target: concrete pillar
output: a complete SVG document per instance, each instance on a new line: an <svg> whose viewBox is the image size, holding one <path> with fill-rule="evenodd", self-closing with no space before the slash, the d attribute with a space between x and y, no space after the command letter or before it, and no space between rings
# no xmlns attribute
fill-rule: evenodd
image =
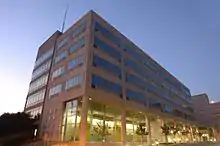
<svg viewBox="0 0 220 146"><path fill-rule="evenodd" d="M89 103L89 97L87 96L83 96L82 98L82 102L81 117L80 136L80 146L85 146L87 139L86 140L87 136L86 138L87 134L86 132L87 122L87 115Z"/></svg>
<svg viewBox="0 0 220 146"><path fill-rule="evenodd" d="M167 136L163 135L162 131L161 134L163 142L167 142L166 138L167 140ZM161 123L160 121L160 127L164 126L164 120L162 119L160 119Z"/></svg>
<svg viewBox="0 0 220 146"><path fill-rule="evenodd" d="M214 126L213 128L212 126L213 138L216 138L214 139L218 140L217 137L215 130Z"/></svg>
<svg viewBox="0 0 220 146"><path fill-rule="evenodd" d="M124 108L123 107L121 120L122 124L121 122L122 126L122 130L121 132L122 142L123 146L127 145L126 144L126 109Z"/></svg>
<svg viewBox="0 0 220 146"><path fill-rule="evenodd" d="M147 144L150 145L151 145L152 142L151 137L151 129L150 116L146 116L146 121L148 133L147 141L148 139Z"/></svg>
<svg viewBox="0 0 220 146"><path fill-rule="evenodd" d="M190 128L190 139L191 137L190 141L193 142L193 131L191 125Z"/></svg>

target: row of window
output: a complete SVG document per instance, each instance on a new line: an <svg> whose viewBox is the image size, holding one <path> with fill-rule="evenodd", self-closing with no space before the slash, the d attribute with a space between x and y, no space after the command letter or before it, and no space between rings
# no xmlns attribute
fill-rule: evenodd
<svg viewBox="0 0 220 146"><path fill-rule="evenodd" d="M183 85L174 79L171 78L167 76L161 75L165 77L163 78L170 84L174 87L177 88L173 90L179 89L178 90L182 92L183 93L178 93L180 94L184 93L185 94L181 97L184 99L188 101L190 101L190 97L191 95L189 89L187 88Z"/></svg>
<svg viewBox="0 0 220 146"><path fill-rule="evenodd" d="M147 79L151 78L149 79L154 79L155 78L153 74L148 71L145 70L145 69L135 62L131 60L126 58L125 61L125 65L133 69L137 72L144 77L149 78Z"/></svg>
<svg viewBox="0 0 220 146"><path fill-rule="evenodd" d="M146 104L146 98L144 94L134 91L130 89L126 89L126 96L128 100L130 100L128 99L134 100L138 102Z"/></svg>
<svg viewBox="0 0 220 146"><path fill-rule="evenodd" d="M140 54L142 53L140 53L132 47L131 46L126 44L124 47L124 51L125 51L135 58L141 65L143 65L151 70L152 72L157 73L158 71L159 70L155 67L156 66L152 64L150 60L151 60L151 58L147 58L142 55Z"/></svg>
<svg viewBox="0 0 220 146"><path fill-rule="evenodd" d="M145 66L151 70L155 73L161 76L162 77L168 82L176 87L178 87L179 90L186 93L186 92L188 92L187 94L190 96L189 90L187 89L186 89L184 87L181 83L177 83L179 82L169 77L163 76L168 73L163 73L153 64L152 64L150 60L145 59L145 57L144 57L139 53L131 47L129 45L125 45L125 49L124 50L133 56L137 61ZM184 91L184 88L186 90ZM143 60L148 60L146 61ZM159 74L157 73L160 72ZM151 77L153 77L152 75Z"/></svg>
<svg viewBox="0 0 220 146"><path fill-rule="evenodd" d="M133 61L129 59L126 59L125 61L125 65L133 69L140 74L145 77L149 79L149 78L151 79L153 78L154 80L154 75L149 72L144 70L144 68L143 68ZM127 77L128 82L130 82L143 89L145 89L146 87L146 83L142 80L138 78L131 75ZM168 99L169 99L169 96L167 94L163 93L162 93L161 88L159 91L157 88L158 87L154 87L150 85L149 84L147 88L154 92L160 95L162 95L162 97L164 97ZM182 94L180 93L176 90L169 86L164 83L160 85L162 86L169 91L173 92L174 93L178 96ZM180 97L181 97L184 99L186 99L182 97L181 95ZM161 93L159 93L157 92L161 92Z"/></svg>
<svg viewBox="0 0 220 146"><path fill-rule="evenodd" d="M84 47L85 45L85 38L83 37L76 42L76 43L69 47L71 48L69 48L70 54L71 54L75 52L79 49Z"/></svg>
<svg viewBox="0 0 220 146"><path fill-rule="evenodd" d="M37 59L35 63L35 64L34 68L38 67L40 65L45 61L51 57L52 57L53 53L53 48L48 51L44 53L39 57Z"/></svg>
<svg viewBox="0 0 220 146"><path fill-rule="evenodd" d="M58 55L55 57L55 61L54 62L56 63L60 61L65 59L67 56L67 51L64 51L62 52Z"/></svg>
<svg viewBox="0 0 220 146"><path fill-rule="evenodd" d="M84 60L84 55L81 55L77 56L78 57L72 59L72 60L69 61L67 69L68 68L70 70L74 69L79 66L83 64ZM52 75L52 79L56 78L64 74L65 72L65 66L62 66L60 67L53 72Z"/></svg>
<svg viewBox="0 0 220 146"><path fill-rule="evenodd" d="M29 89L29 93L30 93L46 85L46 84L48 80L48 74L47 74L43 76L31 83Z"/></svg>
<svg viewBox="0 0 220 146"><path fill-rule="evenodd" d="M49 93L49 97L57 94L61 92L62 90L62 84L60 84L55 86L51 88L50 87Z"/></svg>
<svg viewBox="0 0 220 146"><path fill-rule="evenodd" d="M85 46L85 41L84 37L80 39L76 42L76 43L71 46L70 46L69 50L70 54L73 53L82 48ZM57 63L62 60L64 60L67 56L68 55L67 51L64 51L62 52L55 57L55 63Z"/></svg>
<svg viewBox="0 0 220 146"><path fill-rule="evenodd" d="M107 71L108 72L113 74L120 78L121 78L121 69L117 66L102 58L95 55L93 55L93 65L97 67L99 67Z"/></svg>
<svg viewBox="0 0 220 146"><path fill-rule="evenodd" d="M34 94L30 95L27 99L26 108L28 108L29 107L37 104L43 102L45 93L47 91L44 89L42 90L41 90Z"/></svg>
<svg viewBox="0 0 220 146"><path fill-rule="evenodd" d="M100 24L97 22L95 22L95 27L94 25L95 31L100 31L103 35L104 36L119 46L121 45L121 40L117 37L113 35L110 31L105 28Z"/></svg>
<svg viewBox="0 0 220 146"><path fill-rule="evenodd" d="M86 29L86 22L84 22L84 23L80 25L77 29L73 31L72 36L74 38L78 36L79 34L83 33ZM57 50L68 44L68 38L66 38L64 39L57 44L57 49L56 47Z"/></svg>
<svg viewBox="0 0 220 146"><path fill-rule="evenodd" d="M134 48L129 45L125 44L124 47L124 51L128 52L132 56L142 64L151 70L152 70L152 73L148 72L149 71L144 70L144 68L138 64L130 60L126 61L128 64L129 65L133 66L134 69L140 73L140 74L152 79L154 79L156 80L157 78L153 72L157 74L156 75L160 75L163 79L167 80L171 85L175 85L173 86L176 87L181 91L187 94L189 96L183 95L180 97L184 99L190 101L190 94L189 90L180 83L174 79L166 76L167 73L160 70L155 63L151 61L151 58L146 59L141 53L137 52ZM99 48L104 52L117 59L120 60L121 56L120 52L106 44L102 41L95 37L94 40L94 47ZM105 28L100 24L97 22L95 22L95 31L100 31L104 37L105 37L112 41L116 44L120 46L122 42L121 41L120 39L113 35L110 31ZM177 90L175 89L173 91L175 90L177 93ZM178 96L180 94L179 92ZM148 61L143 61L146 60Z"/></svg>
<svg viewBox="0 0 220 146"><path fill-rule="evenodd" d="M151 84L149 84L146 82L145 82L140 78L132 74L126 73L126 82L133 84L138 87L149 92L153 92L152 93L164 98L168 99L166 100L171 100L169 96L167 95L169 94L167 94L160 89L158 89L155 85ZM174 102L173 100L172 102Z"/></svg>
<svg viewBox="0 0 220 146"><path fill-rule="evenodd" d="M107 80L97 75L94 75L93 73L92 77L91 84L93 88L99 88L104 90L107 91L111 92L120 96L122 96L122 89L121 85L115 83Z"/></svg>
<svg viewBox="0 0 220 146"><path fill-rule="evenodd" d="M75 87L81 84L83 80L83 78L82 74L77 74L79 75L76 75L68 80L67 82L66 80L65 86L65 90L67 90L71 88ZM51 88L50 87L49 93L49 97L53 96L54 95L58 94L62 91L63 87L63 84L60 84L55 86Z"/></svg>
<svg viewBox="0 0 220 146"><path fill-rule="evenodd" d="M37 107L26 111L24 111L33 117L34 118L36 116L41 114L42 112L42 106L39 107Z"/></svg>
<svg viewBox="0 0 220 146"><path fill-rule="evenodd" d="M32 80L33 80L45 73L45 72L49 70L51 64L51 60L47 61L47 62L43 64L35 70L34 71L32 74Z"/></svg>
<svg viewBox="0 0 220 146"><path fill-rule="evenodd" d="M65 73L65 66L62 66L60 67L53 72L52 75L52 79L53 79L60 76Z"/></svg>
<svg viewBox="0 0 220 146"><path fill-rule="evenodd" d="M57 50L64 46L68 44L68 38L66 38L64 39L57 44L57 46L56 50Z"/></svg>
<svg viewBox="0 0 220 146"><path fill-rule="evenodd" d="M66 83L65 89L67 90L71 88L81 84L82 82L82 77L83 79L82 74L79 74L69 79Z"/></svg>
<svg viewBox="0 0 220 146"><path fill-rule="evenodd" d="M85 56L84 55L80 55L70 61L68 64L68 69L70 70L76 68L78 66L82 65L85 59Z"/></svg>
<svg viewBox="0 0 220 146"><path fill-rule="evenodd" d="M87 23L85 22L83 22L77 29L73 31L72 36L74 38L78 36L80 34L86 30L86 27Z"/></svg>
<svg viewBox="0 0 220 146"><path fill-rule="evenodd" d="M140 53L135 50L129 45L125 45L124 47L124 51L126 52L135 58L138 62L142 64L143 61L146 60Z"/></svg>
<svg viewBox="0 0 220 146"><path fill-rule="evenodd" d="M98 48L105 53L114 58L118 60L119 61L121 61L121 55L120 51L119 51L116 49L110 46L96 37L94 37L94 42L93 46L96 48Z"/></svg>
<svg viewBox="0 0 220 146"><path fill-rule="evenodd" d="M129 45L125 44L124 46L124 50L127 52L142 64L147 67L154 72L162 77L167 80L168 80L168 82L176 87L181 91L188 95L189 97L191 96L189 90L183 85L174 79L170 78L171 77L166 77L166 74L168 73L164 73L162 72L157 68L155 63L152 64L150 60L152 59L148 58L150 59L147 59L135 50ZM112 34L110 31L103 27L100 23L96 22L95 23L95 31L100 31L103 35L104 36L116 44L120 46L122 43L120 39ZM109 49L103 50L115 58L119 59L121 57L115 57L120 55L113 55L118 53L112 53L110 54L110 51L106 51ZM97 38L96 37L94 41L95 43L99 41L101 40L97 40ZM108 44L107 46L102 47L104 48L109 48ZM184 100L185 99L189 100L190 99L185 96ZM151 77L153 77L152 74ZM146 60L148 61L143 61ZM94 45L96 46L98 45ZM113 49L112 47L111 49Z"/></svg>

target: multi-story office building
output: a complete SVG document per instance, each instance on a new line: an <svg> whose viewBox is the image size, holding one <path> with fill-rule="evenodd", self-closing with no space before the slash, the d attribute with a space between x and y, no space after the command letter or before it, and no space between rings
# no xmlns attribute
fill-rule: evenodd
<svg viewBox="0 0 220 146"><path fill-rule="evenodd" d="M57 32L47 41L43 44L39 51L28 96L25 111L35 114L35 109L42 109L39 130L39 137L49 141L65 141L78 142L82 145L99 145L96 143L103 142L110 145L137 143L144 142L152 143L156 141L162 142L167 141L175 141L180 142L196 140L192 133L196 125L194 118L194 111L192 107L191 96L189 89L185 86L143 51L123 35L94 12L92 10L71 27L63 33ZM164 136L161 128L165 125L169 125L187 131L184 135L179 131L174 138L171 136Z"/></svg>
<svg viewBox="0 0 220 146"><path fill-rule="evenodd" d="M25 107L24 111L31 114L34 117L41 114L44 103L47 87L50 71L53 59L54 47L54 46L56 39L62 34L58 31L57 31L44 43L40 46L38 52L37 57L35 63L34 69L33 71L28 93L25 105Z"/></svg>

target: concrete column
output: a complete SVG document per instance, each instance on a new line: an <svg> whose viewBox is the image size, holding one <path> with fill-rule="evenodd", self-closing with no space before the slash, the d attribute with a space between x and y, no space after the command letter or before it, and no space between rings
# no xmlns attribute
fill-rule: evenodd
<svg viewBox="0 0 220 146"><path fill-rule="evenodd" d="M85 146L87 138L86 130L87 124L87 116L89 101L89 97L87 96L83 96L82 98L82 102L81 117L81 121L80 136L80 146Z"/></svg>
<svg viewBox="0 0 220 146"><path fill-rule="evenodd" d="M148 133L147 141L148 140L147 142L149 146L150 145L151 145L152 142L151 137L151 129L150 116L146 116L146 121Z"/></svg>
<svg viewBox="0 0 220 146"><path fill-rule="evenodd" d="M215 130L216 129L212 127L213 137L214 138L217 140L218 140L217 137Z"/></svg>
<svg viewBox="0 0 220 146"><path fill-rule="evenodd" d="M167 137L164 135L163 135L162 131L161 134L163 142L166 142ZM160 127L164 126L164 121L161 117L160 122L161 120Z"/></svg>
<svg viewBox="0 0 220 146"><path fill-rule="evenodd" d="M123 146L127 145L126 144L126 109L124 108L123 107L121 120L122 124L121 122L122 126L122 129L121 134Z"/></svg>
<svg viewBox="0 0 220 146"><path fill-rule="evenodd" d="M193 131L191 125L190 127L190 134L191 142L193 142Z"/></svg>

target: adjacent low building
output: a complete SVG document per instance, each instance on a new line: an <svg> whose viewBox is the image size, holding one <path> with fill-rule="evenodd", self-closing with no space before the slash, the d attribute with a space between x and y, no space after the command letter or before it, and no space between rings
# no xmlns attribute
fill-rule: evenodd
<svg viewBox="0 0 220 146"><path fill-rule="evenodd" d="M195 111L195 115L196 119L202 128L203 127L213 127L215 131L215 135L214 137L218 139L216 140L220 140L220 102L217 102L213 103L209 101L209 98L207 94L200 94L192 96L192 99Z"/></svg>
<svg viewBox="0 0 220 146"><path fill-rule="evenodd" d="M96 146L102 143L109 145L137 145L141 143L176 142L189 142L201 140L198 134L197 124L191 99L190 90L142 50L92 10L83 17L67 30L63 33L58 31L51 36L39 49L35 65L24 111L34 115L40 114L40 125L38 131L38 137L46 141L80 143L81 146L90 145Z"/></svg>

